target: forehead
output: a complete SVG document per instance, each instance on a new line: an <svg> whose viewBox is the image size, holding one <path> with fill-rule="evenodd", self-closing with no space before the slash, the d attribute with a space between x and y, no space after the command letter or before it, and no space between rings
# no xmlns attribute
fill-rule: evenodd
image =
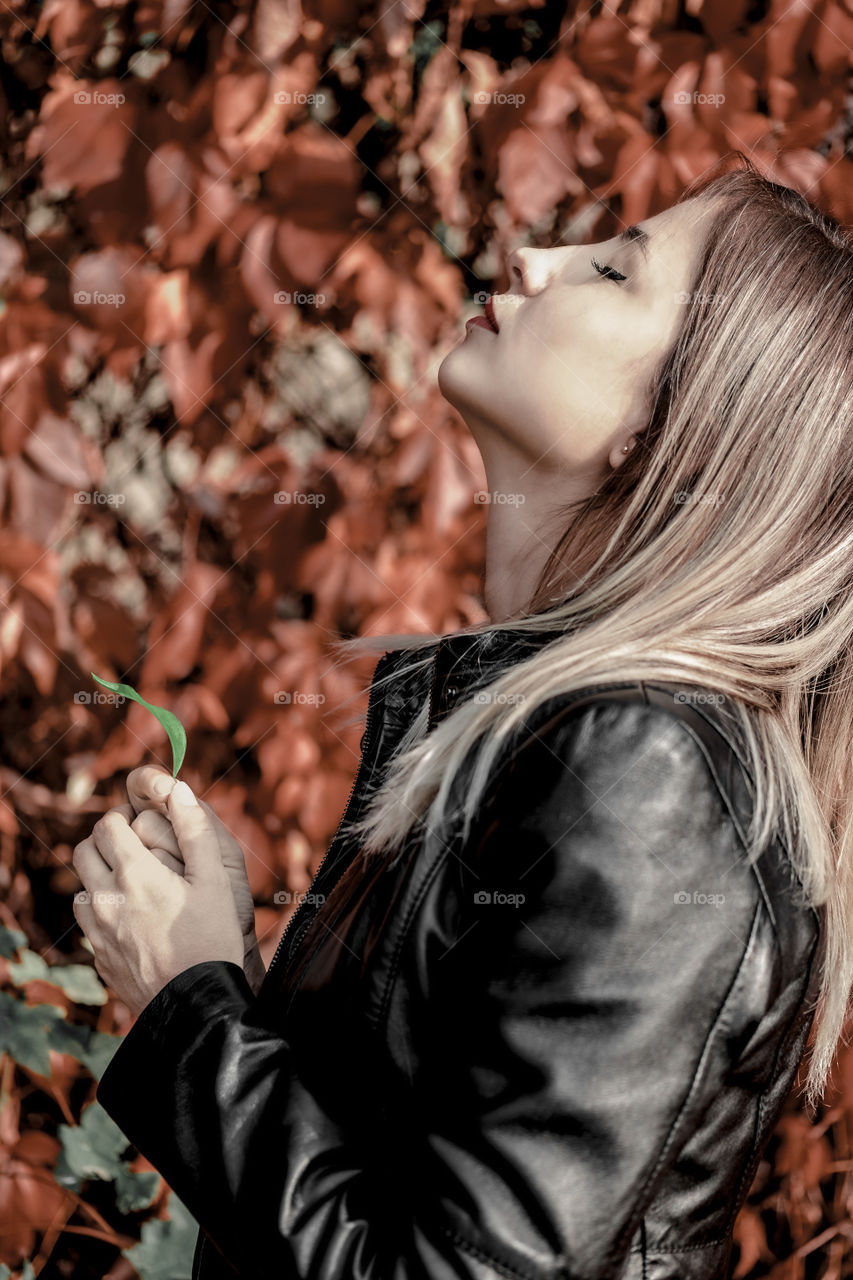
<svg viewBox="0 0 853 1280"><path fill-rule="evenodd" d="M717 205L700 197L692 197L642 221L639 225L648 233L648 262L651 267L655 264L666 272L691 272L697 263L713 225Z"/></svg>
<svg viewBox="0 0 853 1280"><path fill-rule="evenodd" d="M715 206L709 201L694 196L684 201L645 219L640 224L649 234L652 244L659 249L687 250L691 246L699 246L705 239L712 223Z"/></svg>

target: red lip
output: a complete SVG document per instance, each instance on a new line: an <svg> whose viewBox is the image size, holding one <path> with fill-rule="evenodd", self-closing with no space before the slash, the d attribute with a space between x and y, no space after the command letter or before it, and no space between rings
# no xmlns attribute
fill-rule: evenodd
<svg viewBox="0 0 853 1280"><path fill-rule="evenodd" d="M499 326L494 312L492 295L485 302L484 311L485 316L496 333L499 332Z"/></svg>

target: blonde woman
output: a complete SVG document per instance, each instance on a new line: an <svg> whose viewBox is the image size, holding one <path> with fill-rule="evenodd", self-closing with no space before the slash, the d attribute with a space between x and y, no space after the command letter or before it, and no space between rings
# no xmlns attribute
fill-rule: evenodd
<svg viewBox="0 0 853 1280"><path fill-rule="evenodd" d="M483 456L489 491L485 595L490 624L443 637L379 638L358 775L340 828L264 974L241 850L209 808L156 768L132 772L128 804L104 817L74 854L85 887L125 893L121 910L107 893L76 910L102 974L137 1017L99 1084L98 1099L190 1208L200 1225L193 1275L359 1280L724 1278L732 1273L732 1226L814 1030L805 1083L808 1104L820 1101L851 995L853 725L853 254L846 234L796 192L770 182L739 155L736 169L707 175L670 208L598 244L516 249L508 261L509 284L441 364L439 387L468 423Z"/></svg>

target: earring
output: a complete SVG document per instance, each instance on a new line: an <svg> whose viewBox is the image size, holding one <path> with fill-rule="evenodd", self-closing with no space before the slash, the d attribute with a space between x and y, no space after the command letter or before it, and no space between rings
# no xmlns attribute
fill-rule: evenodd
<svg viewBox="0 0 853 1280"><path fill-rule="evenodd" d="M629 451L629 446L626 444L622 446L622 452L624 453L628 453Z"/></svg>

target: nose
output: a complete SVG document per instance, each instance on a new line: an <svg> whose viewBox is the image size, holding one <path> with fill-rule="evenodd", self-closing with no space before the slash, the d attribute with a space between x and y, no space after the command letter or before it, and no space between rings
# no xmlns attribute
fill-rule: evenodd
<svg viewBox="0 0 853 1280"><path fill-rule="evenodd" d="M507 258L507 266L510 284L510 289L513 293L517 289L523 293L527 292L526 283L527 279L526 262L525 257L528 250L516 248L510 252Z"/></svg>
<svg viewBox="0 0 853 1280"><path fill-rule="evenodd" d="M558 248L543 248L521 247L511 251L507 258L507 266L510 282L510 292L520 291L524 295L535 293L543 288L558 267L561 256Z"/></svg>

